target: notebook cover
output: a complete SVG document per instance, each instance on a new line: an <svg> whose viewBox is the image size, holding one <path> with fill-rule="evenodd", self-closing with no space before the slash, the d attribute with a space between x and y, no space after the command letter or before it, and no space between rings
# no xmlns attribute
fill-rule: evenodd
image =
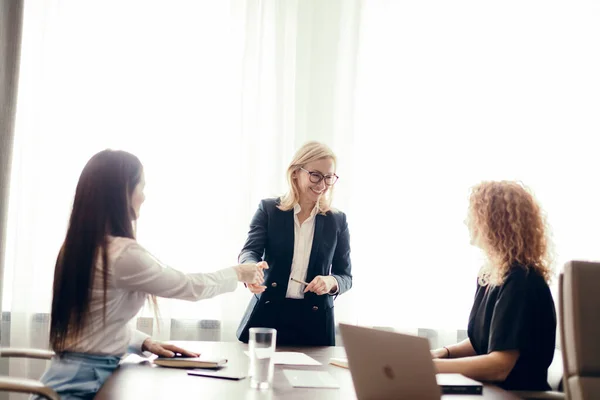
<svg viewBox="0 0 600 400"><path fill-rule="evenodd" d="M165 367L178 368L194 368L217 369L223 367L227 363L226 359L215 360L213 359L207 359L200 357L196 358L190 357L159 357L154 360L154 364Z"/></svg>
<svg viewBox="0 0 600 400"><path fill-rule="evenodd" d="M463 394L478 395L482 394L483 385L479 382L459 374L437 374L436 376L437 382L441 389L443 394Z"/></svg>

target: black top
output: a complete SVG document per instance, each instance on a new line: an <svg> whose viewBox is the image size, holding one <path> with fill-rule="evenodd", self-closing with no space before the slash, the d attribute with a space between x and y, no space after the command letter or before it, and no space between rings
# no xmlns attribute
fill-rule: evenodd
<svg viewBox="0 0 600 400"><path fill-rule="evenodd" d="M500 386L508 390L550 390L547 380L547 372L554 356L556 329L556 315L554 303L549 287L541 275L533 270L518 265L512 267L501 286L478 286L472 310L469 319L468 336L478 356L496 351L509 350L518 350L520 355L512 371Z"/></svg>

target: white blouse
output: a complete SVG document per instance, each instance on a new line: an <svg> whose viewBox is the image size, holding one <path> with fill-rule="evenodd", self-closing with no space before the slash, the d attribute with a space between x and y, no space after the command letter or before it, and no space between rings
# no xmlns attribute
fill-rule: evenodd
<svg viewBox="0 0 600 400"><path fill-rule="evenodd" d="M318 211L318 206L314 207L309 217L300 225L298 215L301 210L300 204L295 204L294 209L294 249L290 277L298 280L305 281L307 274L314 236L315 226L315 216ZM304 298L304 293L305 285L289 280L285 298L300 299Z"/></svg>
<svg viewBox="0 0 600 400"><path fill-rule="evenodd" d="M106 304L106 318L103 324L103 294L102 269L98 268L96 272L87 322L78 340L68 343L67 347L68 351L121 356L127 352L140 351L143 342L148 336L136 330L132 320L143 306L149 295L193 301L204 299L235 290L238 282L237 275L233 267L210 273L197 273L187 274L163 265L133 239L118 237L110 237L108 247L108 274Z"/></svg>

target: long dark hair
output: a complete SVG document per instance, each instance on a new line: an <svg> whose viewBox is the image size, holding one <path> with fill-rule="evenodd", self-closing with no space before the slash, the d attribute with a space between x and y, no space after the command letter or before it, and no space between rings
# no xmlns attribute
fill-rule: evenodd
<svg viewBox="0 0 600 400"><path fill-rule="evenodd" d="M86 322L96 271L101 261L104 296L102 304L106 305L106 296L108 273L107 235L136 238L132 222L137 218L130 202L133 192L141 179L143 168L141 163L137 157L124 151L104 150L93 156L84 167L78 182L66 237L58 255L55 268L50 333L50 342L52 349L58 353L65 351L65 345L79 336Z"/></svg>

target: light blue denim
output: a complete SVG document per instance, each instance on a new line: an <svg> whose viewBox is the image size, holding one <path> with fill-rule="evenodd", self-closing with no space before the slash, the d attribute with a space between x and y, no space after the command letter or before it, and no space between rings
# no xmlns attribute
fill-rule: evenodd
<svg viewBox="0 0 600 400"><path fill-rule="evenodd" d="M52 360L50 365L41 378L41 382L55 390L63 400L88 399L92 399L99 390L103 384L119 365L120 357L115 356L93 355L82 353L65 353L60 356L55 356ZM40 400L43 398L36 396L32 396L31 400Z"/></svg>

